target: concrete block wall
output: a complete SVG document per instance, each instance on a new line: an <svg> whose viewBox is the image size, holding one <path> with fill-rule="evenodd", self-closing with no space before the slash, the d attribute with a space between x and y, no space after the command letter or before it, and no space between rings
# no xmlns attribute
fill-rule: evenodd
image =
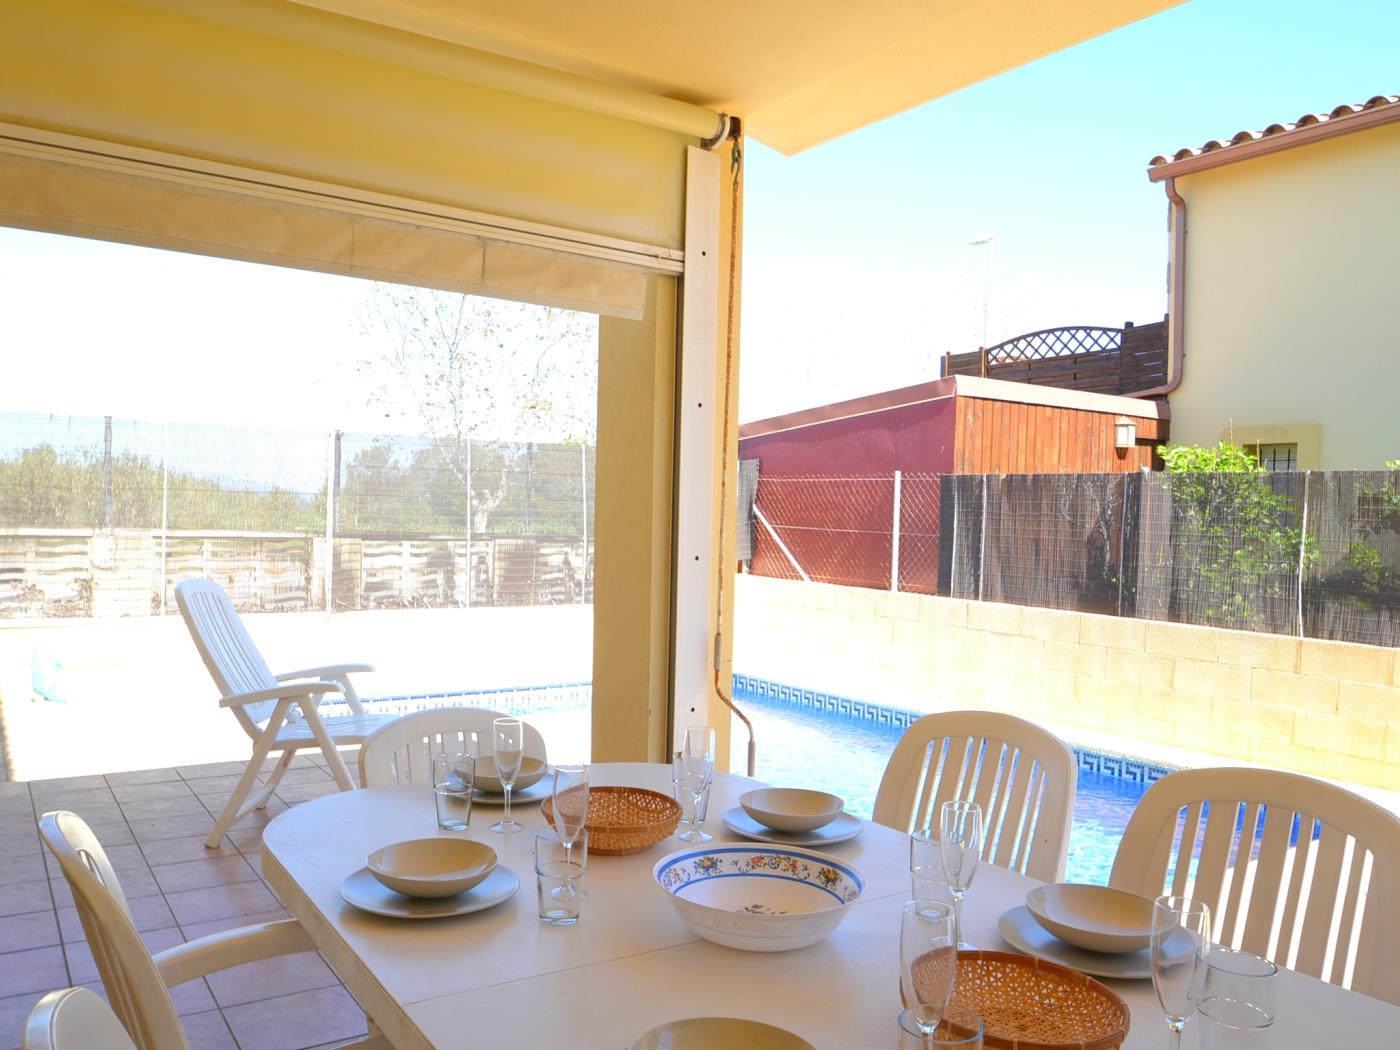
<svg viewBox="0 0 1400 1050"><path fill-rule="evenodd" d="M787 683L923 711L982 706L1034 718L1388 789L1400 789L1400 664L1394 649L992 603L886 592L743 575L737 583L735 670Z"/></svg>

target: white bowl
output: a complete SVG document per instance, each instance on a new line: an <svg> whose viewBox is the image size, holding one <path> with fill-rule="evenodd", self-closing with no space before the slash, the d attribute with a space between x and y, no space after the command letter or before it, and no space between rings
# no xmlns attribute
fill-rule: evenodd
<svg viewBox="0 0 1400 1050"><path fill-rule="evenodd" d="M649 1031L633 1044L630 1050L714 1050L718 1047L736 1050L815 1050L810 1043L791 1032L760 1022L745 1019L718 1017L703 1017L668 1022Z"/></svg>
<svg viewBox="0 0 1400 1050"><path fill-rule="evenodd" d="M839 796L812 790L780 788L765 788L747 792L739 798L740 805L752 819L775 830L794 833L810 832L833 822L844 810L844 802Z"/></svg>
<svg viewBox="0 0 1400 1050"><path fill-rule="evenodd" d="M1153 904L1151 899L1129 892L1098 886L1065 883L1038 887L1027 894L1026 907L1042 927L1066 943L1092 951L1113 954L1135 952L1147 947L1150 939Z"/></svg>
<svg viewBox="0 0 1400 1050"><path fill-rule="evenodd" d="M858 870L832 856L801 848L724 845L718 843L677 851L660 860L653 868L653 878L692 930L699 936L724 946L751 951L782 951L804 947L825 938L841 921L864 890L867 881Z"/></svg>
<svg viewBox="0 0 1400 1050"><path fill-rule="evenodd" d="M443 898L463 892L486 879L497 865L497 855L491 847L472 840L449 838L432 838L405 841L387 846L370 854L367 860L367 868L381 884L398 893L415 898Z"/></svg>
<svg viewBox="0 0 1400 1050"><path fill-rule="evenodd" d="M487 755L477 759L474 786L487 794L504 795L504 788L499 779L493 756ZM513 786L513 792L520 791L531 786L543 778L548 770L548 764L542 759L527 756L523 758Z"/></svg>

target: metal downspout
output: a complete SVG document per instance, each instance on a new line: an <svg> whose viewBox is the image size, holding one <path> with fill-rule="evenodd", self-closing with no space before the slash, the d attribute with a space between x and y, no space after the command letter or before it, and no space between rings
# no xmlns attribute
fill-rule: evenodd
<svg viewBox="0 0 1400 1050"><path fill-rule="evenodd" d="M1135 398L1165 397L1179 388L1183 377L1184 350L1185 270L1186 263L1187 207L1185 199L1176 191L1174 177L1164 180L1164 187L1171 206L1170 211L1172 236L1169 274L1170 278L1168 328L1169 360L1167 382L1161 386L1134 393Z"/></svg>

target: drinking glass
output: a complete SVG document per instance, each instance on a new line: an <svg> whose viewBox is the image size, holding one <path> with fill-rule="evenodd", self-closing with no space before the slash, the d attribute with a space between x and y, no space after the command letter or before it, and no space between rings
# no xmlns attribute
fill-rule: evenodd
<svg viewBox="0 0 1400 1050"><path fill-rule="evenodd" d="M942 865L941 844L933 827L914 831L910 836L910 858L911 896L915 899L931 899L951 903L952 897Z"/></svg>
<svg viewBox="0 0 1400 1050"><path fill-rule="evenodd" d="M953 898L959 948L969 949L973 947L962 937L962 902L977 869L982 843L982 810L978 803L966 801L953 800L943 803L940 814L940 843L944 874Z"/></svg>
<svg viewBox="0 0 1400 1050"><path fill-rule="evenodd" d="M950 1003L944 1010L943 1017L934 1033L930 1035L923 1032L916 1019L914 1009L905 1009L899 1016L900 1050L982 1050L985 1028L981 1018L966 1008Z"/></svg>
<svg viewBox="0 0 1400 1050"><path fill-rule="evenodd" d="M565 859L569 862L572 845L586 827L590 795L588 773L588 766L583 764L557 765L553 776L552 801L555 828L565 848Z"/></svg>
<svg viewBox="0 0 1400 1050"><path fill-rule="evenodd" d="M1180 896L1162 896L1154 902L1150 940L1150 959L1154 989L1168 1026L1170 1050L1179 1050L1182 1031L1195 1012L1196 1000L1206 973L1206 961L1210 952L1210 915L1208 906L1203 902Z"/></svg>
<svg viewBox="0 0 1400 1050"><path fill-rule="evenodd" d="M673 797L680 807L681 815L678 824L679 831L678 838L688 829L697 824L703 824L706 819L709 796L709 788L703 793L697 807L688 786L683 786L679 778L681 766L679 759L680 752L676 752L673 758L672 781Z"/></svg>
<svg viewBox="0 0 1400 1050"><path fill-rule="evenodd" d="M1278 967L1271 961L1253 953L1216 946L1210 951L1200 995L1201 1002L1208 998L1226 999L1253 1006L1272 1019L1275 1014L1275 989Z"/></svg>
<svg viewBox="0 0 1400 1050"><path fill-rule="evenodd" d="M442 831L464 831L468 829L470 819L475 775L475 757L471 754L444 752L432 757L432 776L437 824Z"/></svg>
<svg viewBox="0 0 1400 1050"><path fill-rule="evenodd" d="M492 831L500 833L513 833L523 830L523 826L511 818L511 805L512 789L520 768L523 756L523 723L517 718L504 717L493 720L494 763L504 791L504 810L502 819L491 826Z"/></svg>
<svg viewBox="0 0 1400 1050"><path fill-rule="evenodd" d="M927 1039L935 1034L953 991L956 974L956 923L954 907L942 902L926 899L915 899L903 904L900 942L901 962L901 992L919 1033Z"/></svg>
<svg viewBox="0 0 1400 1050"><path fill-rule="evenodd" d="M693 843L704 843L712 840L712 836L703 831L703 805L712 781L714 760L715 732L712 727L691 727L686 730L683 748L677 754L673 763L673 772L679 789L689 792L693 805L694 818L690 828L678 835L680 839Z"/></svg>
<svg viewBox="0 0 1400 1050"><path fill-rule="evenodd" d="M1272 1015L1256 1005L1227 997L1215 996L1202 996L1197 1003L1201 1029L1201 1043L1203 1050L1261 1050L1266 1047L1273 1023Z"/></svg>
<svg viewBox="0 0 1400 1050"><path fill-rule="evenodd" d="M534 840L539 922L549 926L572 926L579 920L581 903L587 898L581 883L587 867L587 831L581 831L572 846L566 847L557 832L546 827L536 830Z"/></svg>

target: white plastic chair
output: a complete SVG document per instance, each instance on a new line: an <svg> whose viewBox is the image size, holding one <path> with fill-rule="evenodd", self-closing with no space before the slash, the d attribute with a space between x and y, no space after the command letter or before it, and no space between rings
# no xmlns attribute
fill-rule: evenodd
<svg viewBox="0 0 1400 1050"><path fill-rule="evenodd" d="M507 716L500 712L478 708L448 707L426 710L401 717L377 730L363 742L359 755L360 780L363 787L384 787L402 783L431 783L431 757L444 751L488 755L493 753L493 721ZM544 737L531 725L523 723L523 755L548 762Z"/></svg>
<svg viewBox="0 0 1400 1050"><path fill-rule="evenodd" d="M1211 908L1215 940L1333 983L1400 1005L1400 820L1367 800L1335 785L1297 774L1255 768L1218 768L1181 771L1166 776L1149 787L1129 821L1111 870L1110 886L1153 897L1168 893L1203 899Z"/></svg>
<svg viewBox="0 0 1400 1050"><path fill-rule="evenodd" d="M937 824L943 802L955 799L979 802L983 811L983 860L1051 882L1063 879L1077 782L1077 763L1071 750L1058 738L1033 723L1001 712L958 711L929 714L913 722L897 743L881 781L873 811L874 821L904 832Z"/></svg>
<svg viewBox="0 0 1400 1050"><path fill-rule="evenodd" d="M43 840L56 859L72 891L78 915L113 1010L138 1050L190 1050L168 989L219 970L277 956L315 950L314 944L297 921L288 919L219 932L174 947L152 956L137 932L119 882L102 847L84 820L69 811L52 811L41 816L38 826ZM357 1050L388 1048L380 1036L355 1044ZM74 1007L75 1013L86 1015L81 1007Z"/></svg>
<svg viewBox="0 0 1400 1050"><path fill-rule="evenodd" d="M248 765L205 843L215 849L231 826L255 809L264 807L298 750L320 748L341 791L356 787L337 747L362 743L372 732L393 720L393 716L367 715L350 680L350 673L374 670L371 664L334 665L272 675L224 590L214 582L190 578L175 586L176 600L187 628L222 697L221 706L231 709L255 745ZM349 716L322 718L317 709L322 697L329 693L341 693L352 712ZM274 750L282 753L261 789L250 798L267 756Z"/></svg>
<svg viewBox="0 0 1400 1050"><path fill-rule="evenodd" d="M74 987L48 993L33 1007L26 1024L22 1050L138 1050L110 1007L97 994L86 988Z"/></svg>

